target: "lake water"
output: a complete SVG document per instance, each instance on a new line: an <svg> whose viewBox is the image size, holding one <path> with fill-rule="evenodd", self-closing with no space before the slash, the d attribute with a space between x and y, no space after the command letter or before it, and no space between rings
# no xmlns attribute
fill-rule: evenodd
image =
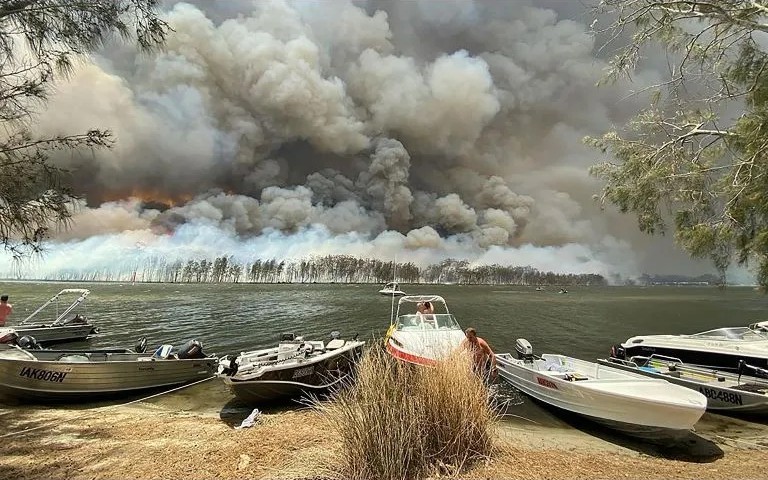
<svg viewBox="0 0 768 480"><path fill-rule="evenodd" d="M377 293L379 285L312 284L308 285L217 284L174 284L38 283L0 282L0 292L10 295L14 310L8 326L19 322L62 288L88 288L92 292L86 301L85 313L102 331L89 341L69 344L73 347L132 347L141 336L146 336L150 347L166 343L179 345L193 338L201 341L206 352L220 355L273 346L282 332L293 332L309 338L326 339L331 331L338 330L344 337L358 333L363 339L380 341L388 328L392 300ZM439 285L400 285L408 294L437 294L445 298L451 311L463 327L474 326L496 352L513 352L516 339L522 337L530 341L536 353L560 353L588 360L606 356L612 345L637 334L692 333L722 326L741 326L767 318L768 296L745 286L721 290L711 287L569 287L569 293L560 295L555 287L538 292L530 287ZM212 381L168 397L185 403L184 408L218 408L232 398L219 381ZM562 422L541 408L508 392L517 408L515 414L545 425L560 426ZM707 413L699 426L725 432L737 425L741 433L746 423Z"/></svg>

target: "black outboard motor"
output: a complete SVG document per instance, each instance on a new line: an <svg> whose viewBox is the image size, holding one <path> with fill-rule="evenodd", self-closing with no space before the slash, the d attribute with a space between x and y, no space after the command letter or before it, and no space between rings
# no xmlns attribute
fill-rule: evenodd
<svg viewBox="0 0 768 480"><path fill-rule="evenodd" d="M624 348L624 347L619 344L618 344L611 346L610 355L613 359L614 358L625 360L626 358L626 352Z"/></svg>
<svg viewBox="0 0 768 480"><path fill-rule="evenodd" d="M59 326L69 325L70 324L74 325L85 324L87 323L87 318L82 315L78 314L68 319L64 319L59 322L58 323Z"/></svg>
<svg viewBox="0 0 768 480"><path fill-rule="evenodd" d="M296 337L294 333L283 333L280 338L280 342L285 341L291 342L289 341L294 341Z"/></svg>
<svg viewBox="0 0 768 480"><path fill-rule="evenodd" d="M178 359L190 359L205 358L206 356L203 352L202 343L196 340L191 340L181 346L177 354Z"/></svg>
<svg viewBox="0 0 768 480"><path fill-rule="evenodd" d="M516 340L515 349L517 353L518 359L522 360L526 363L532 363L534 359L533 350L531 344L526 339L520 338Z"/></svg>
<svg viewBox="0 0 768 480"><path fill-rule="evenodd" d="M29 335L25 335L17 340L17 345L23 349L30 350L42 349L42 348L34 337Z"/></svg>
<svg viewBox="0 0 768 480"><path fill-rule="evenodd" d="M146 337L141 337L135 347L135 352L138 353L145 353L146 351L147 345L147 341Z"/></svg>

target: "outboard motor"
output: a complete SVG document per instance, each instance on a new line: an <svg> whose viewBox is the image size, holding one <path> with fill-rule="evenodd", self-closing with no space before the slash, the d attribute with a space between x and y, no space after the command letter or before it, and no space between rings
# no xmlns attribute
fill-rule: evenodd
<svg viewBox="0 0 768 480"><path fill-rule="evenodd" d="M68 319L64 319L59 322L58 323L59 326L69 325L70 324L74 325L85 324L87 323L87 318L82 315L78 314L73 317Z"/></svg>
<svg viewBox="0 0 768 480"><path fill-rule="evenodd" d="M296 337L294 333L283 333L280 338L281 343L282 342L286 341L291 342L289 341L294 341Z"/></svg>
<svg viewBox="0 0 768 480"><path fill-rule="evenodd" d="M611 346L610 355L613 359L614 358L625 360L626 358L626 352L624 348L624 347L619 344L618 344Z"/></svg>
<svg viewBox="0 0 768 480"><path fill-rule="evenodd" d="M138 353L145 353L147 348L147 341L146 337L141 337L135 347L135 352Z"/></svg>
<svg viewBox="0 0 768 480"><path fill-rule="evenodd" d="M523 338L516 339L515 349L517 353L518 359L522 360L526 363L532 363L534 358L532 346L529 341Z"/></svg>
<svg viewBox="0 0 768 480"><path fill-rule="evenodd" d="M194 340L190 340L179 348L177 355L178 359L188 359L205 358L206 356L203 352L202 345L200 341Z"/></svg>
<svg viewBox="0 0 768 480"><path fill-rule="evenodd" d="M239 366L237 363L237 357L233 356L227 356L220 359L219 366L219 372L224 375L232 376L236 374L238 370Z"/></svg>
<svg viewBox="0 0 768 480"><path fill-rule="evenodd" d="M25 335L17 340L17 345L23 349L29 350L42 349L35 338L29 335Z"/></svg>

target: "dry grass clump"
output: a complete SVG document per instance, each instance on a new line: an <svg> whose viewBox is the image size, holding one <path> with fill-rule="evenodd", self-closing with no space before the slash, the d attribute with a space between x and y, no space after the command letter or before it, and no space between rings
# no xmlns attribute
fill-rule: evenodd
<svg viewBox="0 0 768 480"><path fill-rule="evenodd" d="M341 456L338 474L343 478L356 479L403 479L416 478L435 473L458 473L466 466L477 460L488 456L492 448L491 431L497 417L490 403L487 389L481 379L472 373L468 356L458 354L434 367L419 367L400 362L378 348L369 348L359 365L355 383L338 392L332 402L316 404L342 443Z"/></svg>

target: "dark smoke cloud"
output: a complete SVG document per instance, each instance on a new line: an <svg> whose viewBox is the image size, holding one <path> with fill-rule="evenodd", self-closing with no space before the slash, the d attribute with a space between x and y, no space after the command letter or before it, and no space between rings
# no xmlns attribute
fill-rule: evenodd
<svg viewBox="0 0 768 480"><path fill-rule="evenodd" d="M173 29L165 51L153 56L139 55L126 46L110 46L60 87L40 122L43 133L67 133L95 127L112 129L119 143L112 151L56 159L73 170L76 188L87 198L71 232L61 233L57 240L86 240L100 234L103 242L119 242L120 235L140 236L150 250L158 235L202 227L231 239L235 251L262 239L305 245L302 253L356 252L360 254L397 255L427 262L451 256L474 260L556 265L558 269L630 276L653 269L656 261L637 251L659 242L640 237L632 219L601 211L591 198L601 187L586 171L598 155L581 144L582 136L598 134L635 112L643 99L625 98L629 85L595 88L604 66L588 33L584 9L578 2L480 2L445 0L437 2L261 1L165 2L166 16ZM644 84L659 78L655 71L640 71L635 81ZM668 249L684 269L704 269Z"/></svg>

